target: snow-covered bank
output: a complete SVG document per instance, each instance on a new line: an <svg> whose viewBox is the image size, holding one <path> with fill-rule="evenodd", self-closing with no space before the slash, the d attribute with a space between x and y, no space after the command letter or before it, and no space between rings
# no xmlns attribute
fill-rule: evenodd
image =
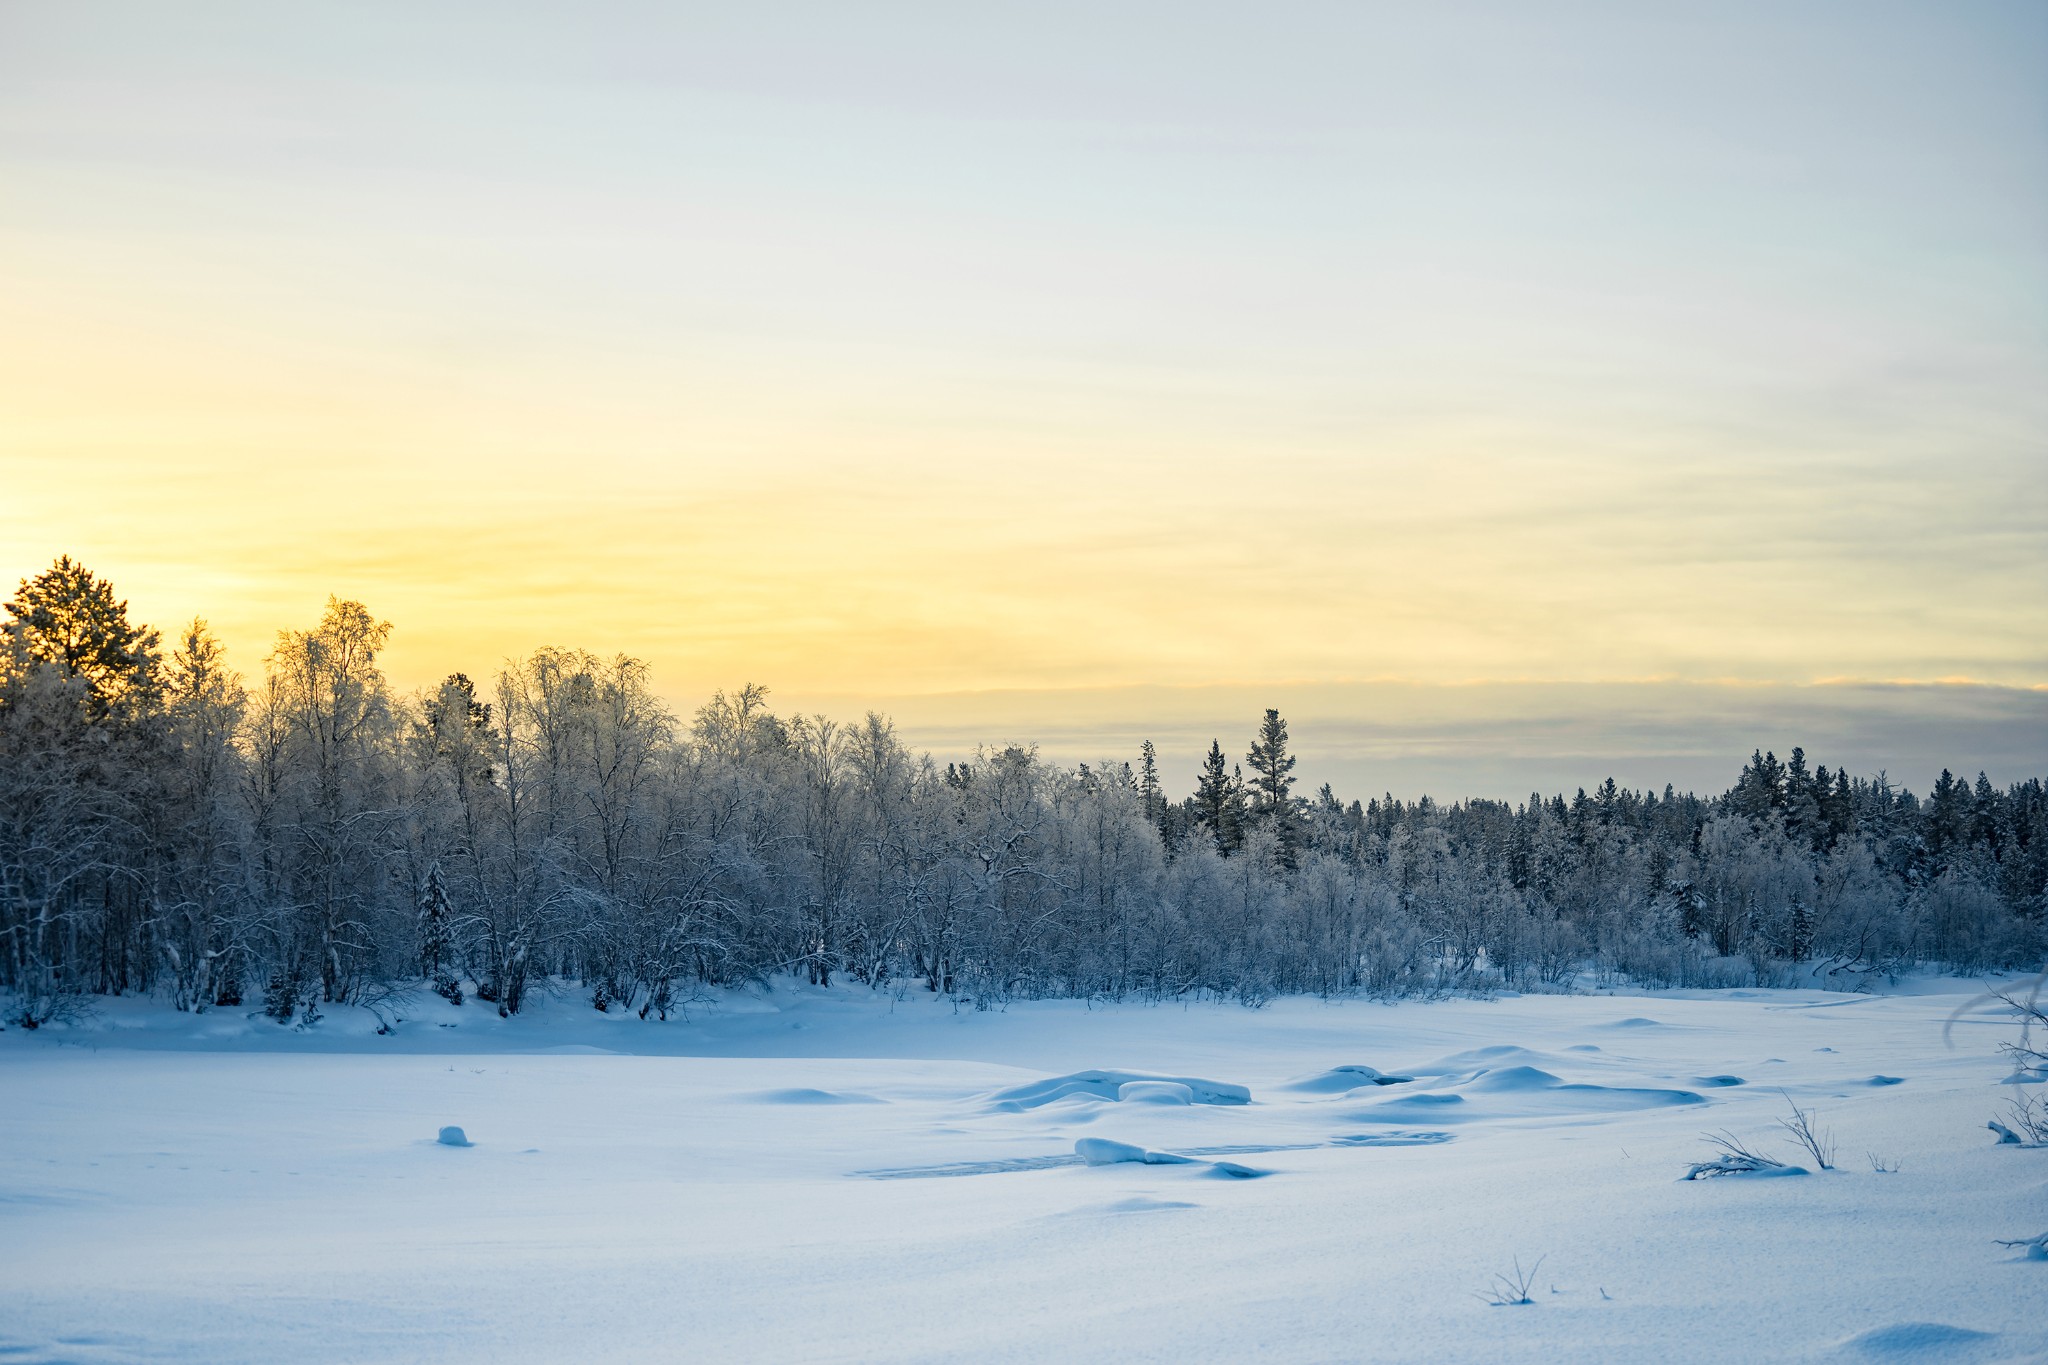
<svg viewBox="0 0 2048 1365"><path fill-rule="evenodd" d="M1975 983L1882 997L1772 992L1372 1004L1284 1000L1265 1010L1024 1004L980 1015L925 998L800 989L726 998L664 1027L557 1003L515 1020L423 997L391 1035L347 1010L302 1033L226 1011L197 1017L113 1001L89 1028L0 1033L0 1360L798 1359L2027 1360L2048 1357L2048 1332L2033 1307L2048 1267L1993 1242L2048 1230L2048 1152L1996 1147L1983 1125L2009 1092L1994 1048L2008 1027L1986 1012L1943 1027ZM1680 1181L1717 1129L1811 1167L1775 1127L1791 1097L1838 1139L1837 1169L1794 1180ZM1490 1307L1483 1295L1515 1261L1538 1268L1529 1307ZM437 1141L453 1125L473 1146Z"/></svg>

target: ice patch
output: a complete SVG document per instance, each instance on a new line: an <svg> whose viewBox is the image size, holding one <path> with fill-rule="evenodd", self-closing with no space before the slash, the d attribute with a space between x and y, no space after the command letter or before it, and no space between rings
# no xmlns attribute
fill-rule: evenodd
<svg viewBox="0 0 2048 1365"><path fill-rule="evenodd" d="M1124 1086L1134 1082L1163 1082L1187 1088L1192 1104L1239 1105L1250 1103L1250 1091L1242 1086L1196 1078L1112 1070L1087 1070L1029 1083L994 1092L988 1098L998 1110L1016 1112L1071 1098L1117 1101Z"/></svg>
<svg viewBox="0 0 2048 1365"><path fill-rule="evenodd" d="M1895 1324L1869 1330L1841 1342L1843 1349L1878 1358L1896 1357L1927 1358L1936 1352L1954 1359L1958 1353L1970 1353L1994 1339L1996 1334L1931 1322L1913 1322Z"/></svg>
<svg viewBox="0 0 2048 1365"><path fill-rule="evenodd" d="M436 1141L440 1145L455 1147L469 1147L474 1145L467 1137L463 1129L458 1126L445 1126L439 1129Z"/></svg>
<svg viewBox="0 0 2048 1365"><path fill-rule="evenodd" d="M1885 1087L1897 1085L1903 1083L1904 1078L1879 1074L1870 1076L1863 1084L1872 1087Z"/></svg>
<svg viewBox="0 0 2048 1365"><path fill-rule="evenodd" d="M789 1105L821 1105L876 1104L884 1102L872 1096L849 1092L832 1092L819 1089L799 1087L758 1093L750 1098L758 1102Z"/></svg>
<svg viewBox="0 0 2048 1365"><path fill-rule="evenodd" d="M1714 1087L1729 1087L1747 1084L1744 1078L1730 1074L1720 1074L1695 1078L1695 1083L1703 1086Z"/></svg>

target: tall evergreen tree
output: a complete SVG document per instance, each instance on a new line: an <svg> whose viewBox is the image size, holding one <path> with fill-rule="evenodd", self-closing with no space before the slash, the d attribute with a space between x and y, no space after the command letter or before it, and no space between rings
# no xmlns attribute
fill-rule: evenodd
<svg viewBox="0 0 2048 1365"><path fill-rule="evenodd" d="M1294 867L1300 845L1301 821L1292 790L1297 759L1288 752L1288 727L1276 708L1268 708L1246 760L1254 775L1248 790L1251 822L1273 829L1284 866Z"/></svg>
<svg viewBox="0 0 2048 1365"><path fill-rule="evenodd" d="M1774 817L1784 806L1785 768L1774 753L1754 752L1749 763L1745 765L1730 796L1735 809L1755 825Z"/></svg>
<svg viewBox="0 0 2048 1365"><path fill-rule="evenodd" d="M433 983L435 991L454 1004L461 1005L463 997L451 960L454 942L453 925L454 911L442 881L439 864L431 866L419 896L417 913L422 974Z"/></svg>
<svg viewBox="0 0 2048 1365"><path fill-rule="evenodd" d="M1242 844L1241 798L1239 784L1234 781L1219 742L1214 739L1199 775L1194 801L1194 812L1197 823L1209 832L1219 850L1227 856Z"/></svg>
<svg viewBox="0 0 2048 1365"><path fill-rule="evenodd" d="M126 602L115 598L112 586L66 555L33 579L24 580L5 608L11 618L4 627L28 662L52 665L84 683L93 718L104 719L117 711L134 712L153 703L161 683L158 632L129 622Z"/></svg>
<svg viewBox="0 0 2048 1365"><path fill-rule="evenodd" d="M1167 804L1159 776L1155 745L1149 738L1141 743L1141 760L1138 775L1138 790L1147 819L1164 834Z"/></svg>

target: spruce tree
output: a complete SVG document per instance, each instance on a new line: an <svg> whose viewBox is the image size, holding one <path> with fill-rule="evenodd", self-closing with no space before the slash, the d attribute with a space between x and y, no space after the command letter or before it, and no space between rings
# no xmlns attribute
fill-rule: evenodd
<svg viewBox="0 0 2048 1365"><path fill-rule="evenodd" d="M85 684L90 718L99 723L118 712L130 715L154 702L160 687L159 633L128 621L127 602L115 599L112 585L66 555L33 579L23 580L14 597L7 602L5 630L29 662L52 665Z"/></svg>
<svg viewBox="0 0 2048 1365"><path fill-rule="evenodd" d="M1749 763L1744 766L1730 798L1737 811L1755 824L1760 825L1769 817L1783 808L1785 800L1784 785L1786 767L1775 758L1774 753L1754 752Z"/></svg>
<svg viewBox="0 0 2048 1365"><path fill-rule="evenodd" d="M1149 738L1141 744L1141 760L1138 777L1138 789L1147 819L1164 833L1164 820L1166 803L1159 777L1155 747Z"/></svg>
<svg viewBox="0 0 2048 1365"><path fill-rule="evenodd" d="M1255 823L1273 828L1283 864L1293 868L1300 843L1300 819L1291 790L1295 779L1291 774L1298 760L1287 752L1288 728L1276 708L1268 708L1246 761L1255 774L1249 789L1250 817Z"/></svg>
<svg viewBox="0 0 2048 1365"><path fill-rule="evenodd" d="M1194 801L1196 821L1211 833L1220 851L1227 855L1235 851L1241 842L1242 834L1240 814L1241 784L1233 779L1219 742L1214 739L1199 776Z"/></svg>
<svg viewBox="0 0 2048 1365"><path fill-rule="evenodd" d="M458 1006L464 1000L450 961L453 945L453 909L441 880L439 865L431 866L419 897L418 916L422 973L433 983L434 991Z"/></svg>

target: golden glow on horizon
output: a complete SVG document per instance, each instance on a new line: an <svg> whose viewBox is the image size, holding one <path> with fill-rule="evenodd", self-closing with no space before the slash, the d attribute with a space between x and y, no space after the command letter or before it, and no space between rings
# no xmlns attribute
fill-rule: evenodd
<svg viewBox="0 0 2048 1365"><path fill-rule="evenodd" d="M153 624L207 615L251 672L277 628L308 624L329 592L360 598L395 625L393 675L412 683L552 642L642 653L681 696L750 676L792 691L895 693L1234 680L1751 678L1958 676L2036 686L2042 607L2022 575L1948 610L1957 583L1909 546L1933 509L1968 523L1987 490L1865 489L1858 506L1876 552L1786 553L1805 526L1846 534L1828 478L1773 471L1692 433L1633 441L1593 424L1479 431L1456 419L1262 440L1256 423L1167 401L1145 411L1114 401L1053 417L964 409L939 375L931 392L863 396L789 375L779 402L774 376L707 361L688 399L567 358L549 386L523 368L447 382L445 359L417 353L372 356L339 383L319 359L249 341L181 342L169 319L106 314L68 330L47 299L28 348L12 336L1 360L16 377L0 417L8 495L0 515L0 561L17 578L70 551L109 576Z"/></svg>
<svg viewBox="0 0 2048 1365"><path fill-rule="evenodd" d="M1834 126L1800 67L1758 98L1836 178L1824 195L1772 157L1784 127L1727 128L1713 85L1638 127L1601 105L1550 110L1551 133L1517 143L1528 105L1399 91L1444 126L1396 147L1377 136L1371 83L1325 72L1331 106L1290 107L1298 80L1204 133L1214 86L1130 68L1179 132L1127 117L1111 95L1093 114L954 108L958 52L931 55L949 83L882 95L783 88L779 46L737 94L720 76L623 86L553 69L557 41L491 30L503 84L452 85L252 22L223 56L134 9L129 46L50 7L17 21L15 67L0 66L0 438L0 585L77 554L162 630L204 614L252 674L278 629L311 624L329 592L359 599L397 627L386 662L408 686L550 643L642 654L671 697L759 678L786 695L872 695L1282 681L1933 678L2048 687L2048 543L2040 337L2025 302L2048 296L2032 220L2048 175L2018 146L2009 202L1968 199L1985 182L1941 159L1979 136L1960 84L1911 94L1951 126ZM1881 113L1919 50L1905 38L1834 97ZM1487 80L1543 82L1520 49ZM1945 255L1919 245L1940 230L1975 246Z"/></svg>

